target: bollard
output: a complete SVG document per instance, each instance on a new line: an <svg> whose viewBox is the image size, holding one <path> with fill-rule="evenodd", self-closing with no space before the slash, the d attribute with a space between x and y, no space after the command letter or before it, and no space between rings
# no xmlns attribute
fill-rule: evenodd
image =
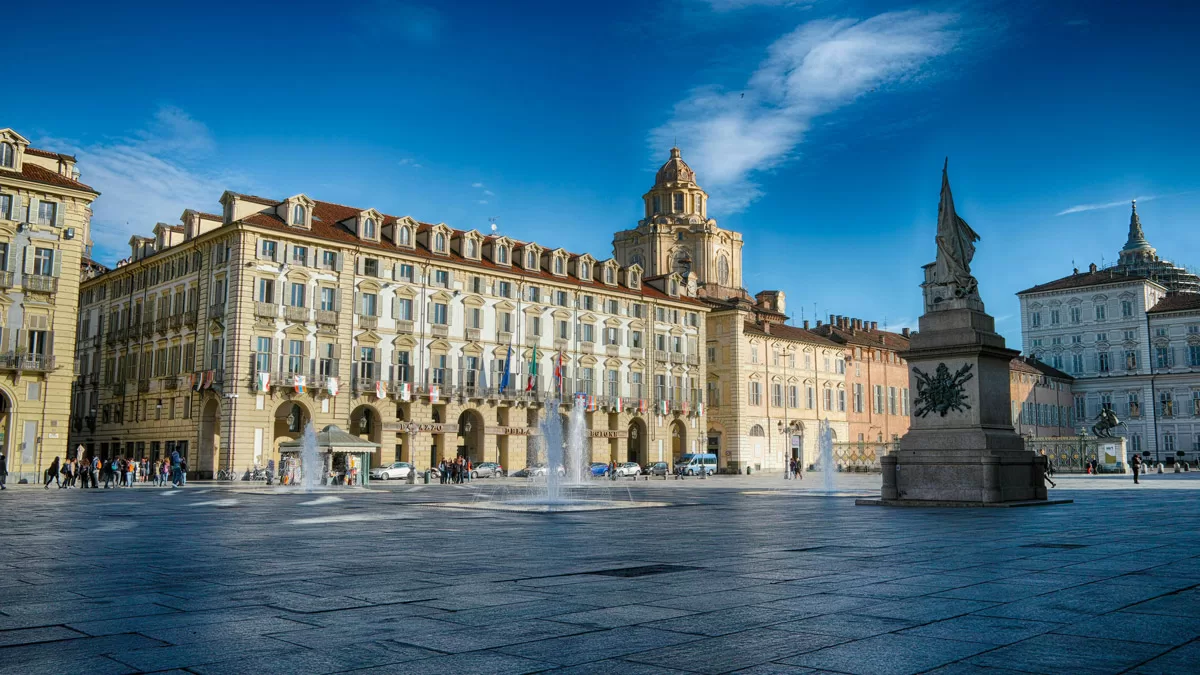
<svg viewBox="0 0 1200 675"><path fill-rule="evenodd" d="M428 485L430 481L430 472L431 471L427 470L424 473L424 484Z"/></svg>
<svg viewBox="0 0 1200 675"><path fill-rule="evenodd" d="M752 469L750 465L747 465L746 468L746 475L750 475L752 473Z"/></svg>

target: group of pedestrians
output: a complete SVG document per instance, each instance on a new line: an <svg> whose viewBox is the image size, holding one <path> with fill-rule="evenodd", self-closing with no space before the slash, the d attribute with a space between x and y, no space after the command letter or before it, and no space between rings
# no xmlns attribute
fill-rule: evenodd
<svg viewBox="0 0 1200 675"><path fill-rule="evenodd" d="M453 460L449 460L444 458L438 463L439 479L441 484L448 484L446 483L458 484L470 481L472 468L472 464L469 459L458 457Z"/></svg>
<svg viewBox="0 0 1200 675"><path fill-rule="evenodd" d="M801 460L794 458L792 458L789 462L787 479L803 479L803 468Z"/></svg>
<svg viewBox="0 0 1200 675"><path fill-rule="evenodd" d="M180 487L186 483L187 463L176 450L168 459L156 460L127 458L118 456L104 461L97 457L61 460L56 456L45 474L44 490L53 482L61 489L82 488L99 488L102 482L104 488L132 487L138 483L151 483L165 488L169 483L173 487Z"/></svg>

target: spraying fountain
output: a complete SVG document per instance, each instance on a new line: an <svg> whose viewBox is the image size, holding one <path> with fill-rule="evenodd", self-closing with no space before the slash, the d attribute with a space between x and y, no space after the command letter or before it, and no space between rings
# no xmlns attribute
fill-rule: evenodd
<svg viewBox="0 0 1200 675"><path fill-rule="evenodd" d="M833 431L828 419L819 421L818 430L818 442L820 457L820 465L822 476L823 488L826 493L833 493L835 489L835 475L836 469L833 456Z"/></svg>
<svg viewBox="0 0 1200 675"><path fill-rule="evenodd" d="M301 480L299 485L305 492L310 492L321 483L319 479L325 472L324 467L318 449L316 434L313 424L310 420L306 425L303 433L300 460Z"/></svg>

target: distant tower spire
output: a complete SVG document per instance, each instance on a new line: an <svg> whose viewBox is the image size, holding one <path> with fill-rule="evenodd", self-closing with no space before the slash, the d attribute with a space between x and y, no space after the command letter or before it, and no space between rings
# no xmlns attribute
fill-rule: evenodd
<svg viewBox="0 0 1200 675"><path fill-rule="evenodd" d="M1119 256L1121 264L1131 263L1140 259L1156 259L1156 251L1146 239L1144 233L1140 218L1136 210L1136 200L1131 201L1131 212L1127 242L1122 249Z"/></svg>

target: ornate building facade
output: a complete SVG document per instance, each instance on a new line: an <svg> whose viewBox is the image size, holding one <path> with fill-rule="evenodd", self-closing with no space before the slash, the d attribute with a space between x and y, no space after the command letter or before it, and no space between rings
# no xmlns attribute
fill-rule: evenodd
<svg viewBox="0 0 1200 675"><path fill-rule="evenodd" d="M81 270L90 249L91 204L99 193L81 181L74 156L33 148L25 137L8 128L0 130L0 436L0 451L6 455L11 480L38 480L54 458L68 456L74 341Z"/></svg>
<svg viewBox="0 0 1200 675"><path fill-rule="evenodd" d="M1147 453L1157 461L1176 457L1179 451L1190 457L1200 453L1200 294L1193 292L1200 282L1195 275L1160 258L1145 237L1135 204L1130 219L1129 235L1116 266L1100 270L1094 263L1085 273L1075 269L1071 275L1019 292L1024 351L1074 378L1072 422L1075 427L1091 426L1103 408L1112 408L1127 427L1119 432L1126 437L1128 451Z"/></svg>
<svg viewBox="0 0 1200 675"><path fill-rule="evenodd" d="M591 461L666 461L702 447L706 422L703 393L707 305L697 299L687 273L645 274L638 261L603 260L525 241L296 196L281 200L225 192L220 215L188 210L179 225L157 224L152 237L133 237L130 257L113 270L84 282L78 331L82 362L95 364L77 383L77 411L86 422L75 437L91 454L158 457L180 449L201 478L229 468L239 472L277 457L279 444L298 437L307 423L334 424L380 445L371 464L408 461L421 468L456 454L518 470L535 459L537 422L548 400L583 397Z"/></svg>

